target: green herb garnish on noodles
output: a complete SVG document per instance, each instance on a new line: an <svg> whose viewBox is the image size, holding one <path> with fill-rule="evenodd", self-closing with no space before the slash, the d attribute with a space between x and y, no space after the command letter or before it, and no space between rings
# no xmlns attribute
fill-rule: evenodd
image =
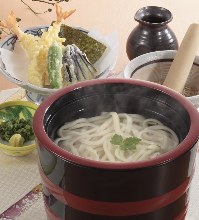
<svg viewBox="0 0 199 220"><path fill-rule="evenodd" d="M137 144L142 140L136 137L129 137L124 139L121 135L115 134L111 139L111 141L110 142L115 145L119 145L120 149L123 150L131 150L135 149Z"/></svg>

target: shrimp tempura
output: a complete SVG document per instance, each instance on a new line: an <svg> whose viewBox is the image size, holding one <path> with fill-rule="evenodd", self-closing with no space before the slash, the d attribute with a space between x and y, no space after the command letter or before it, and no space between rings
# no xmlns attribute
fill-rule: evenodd
<svg viewBox="0 0 199 220"><path fill-rule="evenodd" d="M0 21L0 26L8 29L16 35L21 43L23 48L26 49L27 52L30 58L31 58L34 53L31 49L32 49L36 50L37 44L36 42L38 37L31 35L26 34L19 28L18 23L16 20L16 17L13 11L12 10L8 16L7 20L3 21Z"/></svg>
<svg viewBox="0 0 199 220"><path fill-rule="evenodd" d="M55 21L52 26L49 26L48 31L44 31L40 37L25 33L20 29L16 20L16 16L12 10L5 21L0 21L0 26L7 28L15 34L16 34L21 45L27 53L29 60L28 75L28 79L29 83L39 86L43 87L48 80L47 77L47 60L48 50L52 43L57 42L60 46L66 40L58 36L60 29L62 21L67 18L75 12L75 10L72 10L63 12L61 7L55 4L56 10L56 15L57 17Z"/></svg>

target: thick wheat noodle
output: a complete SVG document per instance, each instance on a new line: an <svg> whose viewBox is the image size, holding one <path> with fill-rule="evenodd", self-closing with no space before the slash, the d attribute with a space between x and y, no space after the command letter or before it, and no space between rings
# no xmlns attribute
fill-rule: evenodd
<svg viewBox="0 0 199 220"><path fill-rule="evenodd" d="M87 158L92 160L116 162L131 162L151 159L159 155L171 150L177 146L179 142L177 135L169 128L165 126L159 121L155 119L147 119L138 114L130 114L111 112L104 112L99 116L88 118L83 118L64 124L58 131L58 137L55 141L56 144L66 150L78 156ZM110 141L114 134L120 135L124 138L133 137L137 137L142 140L137 144L135 149L129 150L124 150L120 148L120 146L112 144Z"/></svg>

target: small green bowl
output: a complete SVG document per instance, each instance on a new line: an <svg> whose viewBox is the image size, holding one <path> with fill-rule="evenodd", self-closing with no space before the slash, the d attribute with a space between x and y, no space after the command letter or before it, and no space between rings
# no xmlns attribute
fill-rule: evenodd
<svg viewBox="0 0 199 220"><path fill-rule="evenodd" d="M22 118L31 117L33 118L35 112L38 106L38 105L28 101L9 101L1 104L0 105L0 122L3 121L9 120L4 113L8 113L12 115L14 115L10 117L15 117ZM28 143L25 142L23 146L16 147L8 145L7 142L3 141L0 138L0 148L5 154L13 156L24 156L29 154L35 150L36 146L35 141L31 141L30 143L26 142ZM24 111L20 112L17 112L16 116L15 114L14 116L15 111L13 111L17 106L21 106L25 111L27 114L24 113Z"/></svg>

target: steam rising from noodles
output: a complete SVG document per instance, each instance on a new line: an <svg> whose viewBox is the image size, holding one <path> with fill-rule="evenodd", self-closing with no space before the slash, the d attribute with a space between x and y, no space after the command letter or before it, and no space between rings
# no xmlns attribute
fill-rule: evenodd
<svg viewBox="0 0 199 220"><path fill-rule="evenodd" d="M171 150L177 146L179 142L178 138L174 132L169 128L165 126L159 121L155 119L147 119L138 114L130 114L111 112L104 112L99 116L88 118L83 118L67 123L61 127L58 131L59 138L55 139L55 143L64 149L78 156L94 160L101 161L122 162L126 162L146 160L156 157L159 155ZM134 149L123 150L117 145L111 144L111 139L115 134L120 135L124 138L132 137L136 137L141 139Z"/></svg>

